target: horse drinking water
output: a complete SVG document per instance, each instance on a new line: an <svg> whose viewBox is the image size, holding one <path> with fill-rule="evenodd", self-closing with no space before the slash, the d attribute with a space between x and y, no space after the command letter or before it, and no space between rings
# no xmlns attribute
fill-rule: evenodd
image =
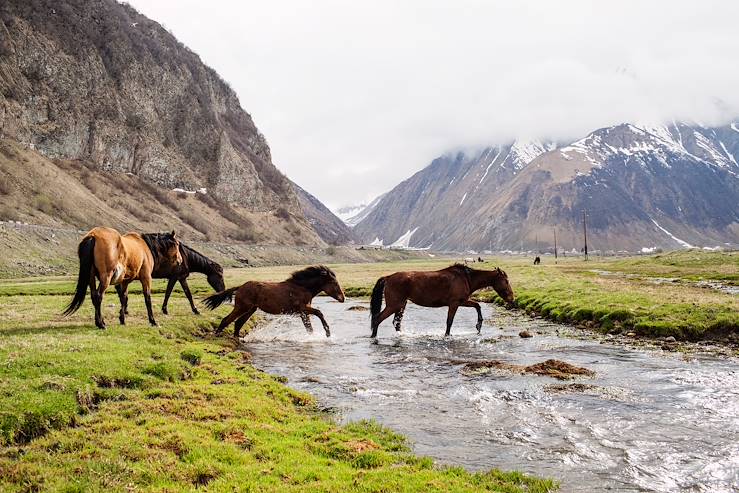
<svg viewBox="0 0 739 493"><path fill-rule="evenodd" d="M330 337L330 329L321 311L311 306L312 299L322 291L343 304L345 297L333 271L326 266L313 266L292 273L290 278L281 282L263 282L249 281L240 286L223 291L204 299L205 305L212 310L219 306L225 301L234 297L234 308L221 322L215 333L219 334L229 325L235 321L234 337L239 337L241 328L258 308L270 314L299 314L308 333L313 332L309 316L314 315L320 319L327 337Z"/></svg>
<svg viewBox="0 0 739 493"><path fill-rule="evenodd" d="M461 264L456 264L444 269L427 272L400 272L378 279L371 294L371 318L372 338L376 337L379 324L394 313L394 323L396 331L400 331L402 317L408 300L418 305L428 307L439 307L448 306L448 312L445 335L449 337L451 328L458 306L473 307L477 310L478 318L476 328L480 333L483 320L480 304L468 298L474 291L486 287L491 287L508 303L513 303L514 295L505 272L498 268L491 270L477 270ZM387 306L381 311L383 295Z"/></svg>
<svg viewBox="0 0 739 493"><path fill-rule="evenodd" d="M84 301L89 285L92 302L95 308L95 323L98 328L106 329L102 314L102 302L104 294L109 285L115 285L118 292L121 305L119 316L120 323L125 325L125 315L127 311L128 296L127 287L134 279L141 282L150 324L156 325L151 304L151 287L152 273L155 265L167 264L178 265L182 263L178 242L174 232L161 235L141 235L137 233L128 233L122 236L114 229L102 227L95 227L84 236L78 247L80 266L75 295L63 314L69 315L77 311ZM96 278L100 283L96 288Z"/></svg>

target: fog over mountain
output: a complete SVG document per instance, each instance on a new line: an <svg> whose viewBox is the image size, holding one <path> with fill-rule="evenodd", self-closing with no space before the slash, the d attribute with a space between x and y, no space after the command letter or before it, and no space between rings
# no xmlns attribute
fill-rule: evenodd
<svg viewBox="0 0 739 493"><path fill-rule="evenodd" d="M582 212L588 215L590 248L600 250L650 251L657 248L674 249L694 246L712 248L736 248L739 244L739 129L736 123L714 128L674 122L659 126L624 124L598 129L573 142L561 143L521 139L511 142L494 144L479 152L447 153L388 192L354 227L354 231L364 242L381 241L386 245L398 245L448 250L550 250L553 244L554 229L558 230L559 248L569 250L582 248Z"/></svg>
<svg viewBox="0 0 739 493"><path fill-rule="evenodd" d="M363 203L384 192L450 149L483 148L491 142L504 142L523 137L570 142L595 129L626 122L696 121L710 127L726 123L739 113L739 66L736 62L739 40L736 31L739 3L720 1L541 2L435 1L378 2L298 1L260 2L221 1L205 4L194 0L134 0L130 3L152 18L163 23L223 76L248 105L254 120L268 138L276 166L332 208Z"/></svg>

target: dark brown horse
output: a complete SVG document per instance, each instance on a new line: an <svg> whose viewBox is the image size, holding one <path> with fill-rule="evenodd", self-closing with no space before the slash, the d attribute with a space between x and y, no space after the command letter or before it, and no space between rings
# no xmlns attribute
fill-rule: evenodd
<svg viewBox="0 0 739 493"><path fill-rule="evenodd" d="M90 287L91 299L95 309L95 323L98 328L106 329L102 314L102 303L104 294L109 285L115 285L121 302L119 320L121 324L125 324L125 315L127 311L128 296L127 292L128 286L134 279L141 282L150 324L156 325L151 304L151 287L152 273L155 265L167 264L178 265L182 260L179 250L179 243L174 232L162 235L155 239L151 235L144 237L137 233L128 233L122 236L113 228L98 227L93 229L84 236L78 247L80 266L75 296L63 313L69 315L77 311L84 301L88 286ZM96 278L100 283L96 288Z"/></svg>
<svg viewBox="0 0 739 493"><path fill-rule="evenodd" d="M508 304L513 301L514 295L505 273L499 268L492 270L477 270L461 264L456 264L441 270L426 272L398 272L379 279L374 286L371 298L371 319L372 337L376 337L379 324L394 313L394 323L396 331L400 331L401 320L408 300L418 305L428 307L439 307L448 306L448 312L445 335L449 337L451 328L458 306L473 307L477 310L478 318L476 329L480 332L483 320L480 304L468 298L474 291L486 287L492 287ZM387 307L381 312L383 293Z"/></svg>
<svg viewBox="0 0 739 493"><path fill-rule="evenodd" d="M168 282L162 308L163 314L168 314L167 305L175 284L179 281L184 293L190 304L193 313L199 314L192 297L187 280L192 272L206 274L209 285L217 292L224 291L225 285L222 266L184 244L180 242L180 254L182 258L182 264L174 265L167 263L160 263L155 266L152 277L156 279L167 278ZM155 237L159 234L145 235L144 240L149 236Z"/></svg>
<svg viewBox="0 0 739 493"><path fill-rule="evenodd" d="M344 294L333 271L324 266L312 266L293 273L287 280L280 282L263 282L249 281L242 285L220 292L205 299L204 303L211 310L235 296L233 310L221 322L215 334L219 334L229 325L235 321L234 337L238 337L243 326L256 310L260 309L270 314L299 314L307 331L312 333L312 327L309 316L314 315L320 319L327 337L330 337L330 329L321 311L311 306L312 299L321 292L325 293L340 302L344 302Z"/></svg>

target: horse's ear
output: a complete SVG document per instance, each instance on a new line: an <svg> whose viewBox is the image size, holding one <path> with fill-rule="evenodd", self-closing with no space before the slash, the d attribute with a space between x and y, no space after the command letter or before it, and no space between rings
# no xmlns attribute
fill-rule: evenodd
<svg viewBox="0 0 739 493"><path fill-rule="evenodd" d="M173 231L172 229L171 236L174 240L176 237L176 231L174 230Z"/></svg>

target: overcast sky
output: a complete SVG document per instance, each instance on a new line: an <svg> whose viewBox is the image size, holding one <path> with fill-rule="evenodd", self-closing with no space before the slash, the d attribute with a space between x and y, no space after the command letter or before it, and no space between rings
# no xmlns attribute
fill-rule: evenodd
<svg viewBox="0 0 739 493"><path fill-rule="evenodd" d="M331 208L366 201L386 191L448 150L503 142L516 137L564 138L577 137L597 128L620 122L689 119L708 124L724 122L739 114L739 37L737 33L738 1L479 1L469 0L345 1L131 0L131 4L147 16L163 24L228 81L269 142L276 166Z"/></svg>

